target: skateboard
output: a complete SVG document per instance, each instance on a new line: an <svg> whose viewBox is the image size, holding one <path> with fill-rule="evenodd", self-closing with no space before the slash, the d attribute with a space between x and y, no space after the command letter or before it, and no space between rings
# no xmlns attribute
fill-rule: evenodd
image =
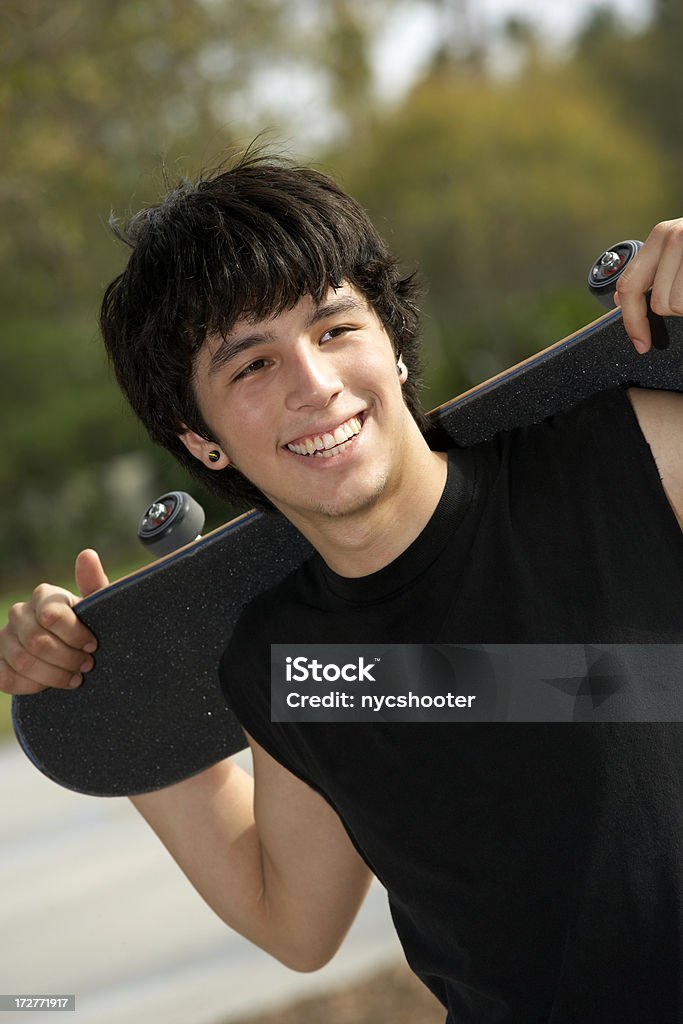
<svg viewBox="0 0 683 1024"><path fill-rule="evenodd" d="M160 552L183 540L178 524L187 511L191 542L78 603L76 613L100 640L94 668L77 691L50 689L37 695L13 697L13 722L18 741L33 764L48 777L68 789L99 796L134 795L165 787L193 775L246 746L243 730L224 702L217 680L217 664L242 607L264 589L276 584L311 553L307 541L278 514L249 512L199 539L192 539L201 527L201 515L187 509L184 495L174 491L150 507L140 529ZM626 335L619 309L613 309L592 323L432 411L427 437L432 447L475 444L503 431L541 420L601 390L623 384L683 391L683 319L650 316L655 346L645 357L637 354ZM641 244L630 241L615 245L596 261L589 275L589 288L606 305L611 304L615 283Z"/></svg>

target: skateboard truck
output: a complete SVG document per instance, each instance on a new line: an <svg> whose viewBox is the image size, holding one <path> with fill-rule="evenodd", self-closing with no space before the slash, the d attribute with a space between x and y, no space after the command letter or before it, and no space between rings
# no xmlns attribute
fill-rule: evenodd
<svg viewBox="0 0 683 1024"><path fill-rule="evenodd" d="M151 504L143 515L138 528L138 537L142 544L157 557L161 557L174 551L197 539L204 525L205 517L202 507L188 494L182 491L173 491L162 495Z"/></svg>
<svg viewBox="0 0 683 1024"><path fill-rule="evenodd" d="M588 287L593 296L608 309L615 308L614 295L619 280L625 270L642 247L643 243L637 240L626 240L613 245L600 256L591 269L588 278ZM664 320L650 310L648 292L648 320L650 324L653 346L658 349L666 349L669 344L669 337Z"/></svg>
<svg viewBox="0 0 683 1024"><path fill-rule="evenodd" d="M626 240L616 244L602 254L594 264L589 274L588 285L590 291L607 310L614 308L614 295L619 278L641 248L643 243L636 240Z"/></svg>

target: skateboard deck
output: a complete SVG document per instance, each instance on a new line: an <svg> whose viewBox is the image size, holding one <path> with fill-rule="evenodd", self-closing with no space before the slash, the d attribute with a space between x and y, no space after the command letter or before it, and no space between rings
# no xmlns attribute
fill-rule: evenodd
<svg viewBox="0 0 683 1024"><path fill-rule="evenodd" d="M245 747L243 731L223 700L217 680L218 661L243 605L288 574L310 554L309 545L281 515L251 512L81 601L75 611L100 640L95 666L77 691L50 690L13 698L13 722L20 745L37 768L60 785L84 793L105 796L135 795L176 783ZM618 308L571 335L432 411L429 438L433 446L475 444L505 430L536 422L611 386L630 384L683 392L683 320L652 318L660 347L638 356L624 330Z"/></svg>

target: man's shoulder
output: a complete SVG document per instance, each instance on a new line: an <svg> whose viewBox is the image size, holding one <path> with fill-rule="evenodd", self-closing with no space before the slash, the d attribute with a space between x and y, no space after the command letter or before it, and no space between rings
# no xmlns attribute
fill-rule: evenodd
<svg viewBox="0 0 683 1024"><path fill-rule="evenodd" d="M618 387L590 395L575 403L560 409L546 418L507 432L498 438L501 448L517 458L546 459L585 459L590 463L601 458L608 458L612 450L625 450L638 443L640 433L625 388Z"/></svg>
<svg viewBox="0 0 683 1024"><path fill-rule="evenodd" d="M614 511L620 508L627 495L650 495L657 507L661 504L661 487L652 456L626 389L619 387L590 395L544 419L498 435L489 447L490 465L488 495L499 498L507 507L526 511L530 505L538 506L539 517L546 518L556 508L577 509L582 506L588 515L599 506Z"/></svg>
<svg viewBox="0 0 683 1024"><path fill-rule="evenodd" d="M683 393L662 391L640 388L630 388L627 394L644 438L650 449L668 499L683 528Z"/></svg>
<svg viewBox="0 0 683 1024"><path fill-rule="evenodd" d="M533 426L537 429L543 429L558 436L565 434L575 436L582 434L594 439L593 432L599 427L601 435L617 433L627 427L632 415L625 388L615 387L603 391L590 394L580 400L562 408L539 423Z"/></svg>

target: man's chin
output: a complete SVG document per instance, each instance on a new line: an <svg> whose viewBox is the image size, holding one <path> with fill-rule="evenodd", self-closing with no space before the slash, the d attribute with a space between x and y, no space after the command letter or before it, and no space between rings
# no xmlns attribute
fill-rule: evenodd
<svg viewBox="0 0 683 1024"><path fill-rule="evenodd" d="M328 497L315 496L311 498L310 504L296 507L287 506L283 503L279 504L271 498L273 502L284 515L300 528L308 520L322 519L337 520L366 513L372 509L383 493L386 485L386 480L382 479L373 481L373 485L363 488L361 494L357 487L350 494L345 494L341 489Z"/></svg>

